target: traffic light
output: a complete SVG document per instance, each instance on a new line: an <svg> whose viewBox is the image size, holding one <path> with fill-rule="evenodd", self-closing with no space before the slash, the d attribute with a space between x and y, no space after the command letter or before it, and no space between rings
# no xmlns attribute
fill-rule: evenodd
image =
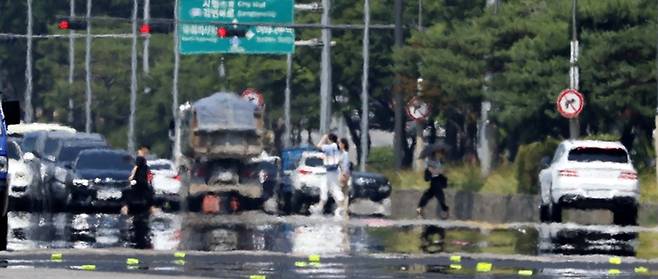
<svg viewBox="0 0 658 279"><path fill-rule="evenodd" d="M174 29L174 27L173 23L159 22L152 22L150 23L142 23L139 28L139 32L143 35L159 33L160 34L165 34L172 33Z"/></svg>
<svg viewBox="0 0 658 279"><path fill-rule="evenodd" d="M220 26L218 27L217 28L217 37L222 38L245 37L246 36L247 30L239 27L232 27Z"/></svg>
<svg viewBox="0 0 658 279"><path fill-rule="evenodd" d="M75 20L63 19L59 21L57 27L61 30L84 30L88 27L86 21L80 20Z"/></svg>

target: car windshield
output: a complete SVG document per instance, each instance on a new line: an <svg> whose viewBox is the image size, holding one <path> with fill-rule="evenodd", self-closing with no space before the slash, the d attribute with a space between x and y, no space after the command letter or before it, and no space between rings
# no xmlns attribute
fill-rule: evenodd
<svg viewBox="0 0 658 279"><path fill-rule="evenodd" d="M152 163L154 164L149 164L149 169L154 171L165 170L172 170L172 166L170 164L166 163Z"/></svg>
<svg viewBox="0 0 658 279"><path fill-rule="evenodd" d="M58 147L58 145L61 140L61 138L47 138L46 141L44 149L43 155L47 156L48 155L53 155L56 151Z"/></svg>
<svg viewBox="0 0 658 279"><path fill-rule="evenodd" d="M76 169L91 169L114 170L131 170L134 164L134 158L128 154L122 153L96 152L83 154L78 158L76 165Z"/></svg>
<svg viewBox="0 0 658 279"><path fill-rule="evenodd" d="M22 145L24 151L25 149L25 152L33 152L35 147L36 143L38 137L35 135L30 135L32 136L27 136L23 138Z"/></svg>
<svg viewBox="0 0 658 279"><path fill-rule="evenodd" d="M593 162L598 161L603 162L624 163L628 163L628 157L626 151L620 148L605 148L583 147L573 149L569 152L568 159L569 161L584 162Z"/></svg>
<svg viewBox="0 0 658 279"><path fill-rule="evenodd" d="M305 159L305 165L307 166L314 167L323 166L324 163L322 158L316 157L309 157Z"/></svg>
<svg viewBox="0 0 658 279"><path fill-rule="evenodd" d="M81 151L94 148L98 148L99 147L87 146L63 146L61 149L57 158L57 162L65 163L69 163L74 161L77 157Z"/></svg>
<svg viewBox="0 0 658 279"><path fill-rule="evenodd" d="M7 148L8 146L8 157L11 159L20 160L20 153L16 144L12 143L8 143Z"/></svg>

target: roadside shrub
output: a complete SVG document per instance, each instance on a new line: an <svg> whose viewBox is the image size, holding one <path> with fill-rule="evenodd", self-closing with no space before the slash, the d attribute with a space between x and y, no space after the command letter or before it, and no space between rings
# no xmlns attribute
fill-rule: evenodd
<svg viewBox="0 0 658 279"><path fill-rule="evenodd" d="M538 175L541 168L541 161L543 157L551 157L559 144L558 140L549 137L544 142L535 142L519 146L519 150L515 159L517 182L518 180L518 193L531 194L537 194L539 189L539 184Z"/></svg>

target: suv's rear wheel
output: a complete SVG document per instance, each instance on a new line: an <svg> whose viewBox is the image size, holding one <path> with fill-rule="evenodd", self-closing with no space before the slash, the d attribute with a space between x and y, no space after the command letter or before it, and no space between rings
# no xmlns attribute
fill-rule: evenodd
<svg viewBox="0 0 658 279"><path fill-rule="evenodd" d="M561 204L557 204L551 203L549 209L550 217L551 221L557 223L561 223L562 221L562 209L560 205Z"/></svg>
<svg viewBox="0 0 658 279"><path fill-rule="evenodd" d="M546 223L551 221L551 218L548 205L541 204L540 207L540 220L542 223Z"/></svg>
<svg viewBox="0 0 658 279"><path fill-rule="evenodd" d="M613 220L614 224L624 226L628 226L637 225L637 221L638 211L637 205L628 205L624 206L620 206L616 207L613 211Z"/></svg>

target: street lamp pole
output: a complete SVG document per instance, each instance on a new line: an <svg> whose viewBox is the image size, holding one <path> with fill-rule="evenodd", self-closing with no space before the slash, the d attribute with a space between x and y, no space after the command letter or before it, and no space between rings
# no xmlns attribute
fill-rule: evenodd
<svg viewBox="0 0 658 279"><path fill-rule="evenodd" d="M284 123L285 127L284 136L284 147L289 148L291 145L291 118L290 114L291 98L291 87L292 65L292 54L287 54L286 59L287 65L286 70L286 85L284 95L285 95L284 106Z"/></svg>
<svg viewBox="0 0 658 279"><path fill-rule="evenodd" d="M30 124L33 120L34 116L34 112L32 104L32 91L33 87L32 80L32 47L33 23L32 4L32 0L27 0L27 42L26 65L25 75L26 79L25 102L25 122Z"/></svg>
<svg viewBox="0 0 658 279"><path fill-rule="evenodd" d="M368 102L369 96L368 92L369 64L369 39L370 17L370 4L369 0L364 0L364 20L363 43L363 60L362 93L361 97L362 107L360 143L361 147L360 170L365 173L366 169L366 166L368 154L369 120L369 111Z"/></svg>
<svg viewBox="0 0 658 279"><path fill-rule="evenodd" d="M178 86L180 62L180 58L178 40L178 30L179 26L178 22L179 6L179 0L175 0L174 15L175 24L174 25L173 45L174 59L174 65L172 87L172 113L174 120L174 146L172 154L175 162L178 167L180 165L181 153L181 137L180 128L181 124L180 120L178 98Z"/></svg>
<svg viewBox="0 0 658 279"><path fill-rule="evenodd" d="M323 47L321 58L321 87L320 93L321 97L320 122L320 132L324 134L329 132L331 119L332 80L331 49L331 40L332 34L330 29L326 28L321 30ZM322 0L323 13L322 14L321 24L326 26L331 24L330 12L331 10L331 0Z"/></svg>

